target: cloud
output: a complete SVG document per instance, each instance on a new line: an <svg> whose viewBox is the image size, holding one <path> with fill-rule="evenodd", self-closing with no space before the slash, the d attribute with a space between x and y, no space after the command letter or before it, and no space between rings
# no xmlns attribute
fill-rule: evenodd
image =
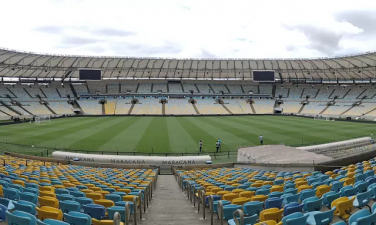
<svg viewBox="0 0 376 225"><path fill-rule="evenodd" d="M200 53L199 58L218 58L218 56L204 49L201 49L201 55Z"/></svg>
<svg viewBox="0 0 376 225"><path fill-rule="evenodd" d="M61 45L70 47L79 46L90 44L92 44L102 41L99 39L87 37L69 36L65 36L61 39L60 43Z"/></svg>
<svg viewBox="0 0 376 225"><path fill-rule="evenodd" d="M94 29L90 30L90 33L93 34L107 36L114 36L123 37L136 35L136 33L134 32L122 30L111 28L100 28L98 29Z"/></svg>
<svg viewBox="0 0 376 225"><path fill-rule="evenodd" d="M351 11L347 11L339 12L334 15L336 20L340 21L344 21L352 24L352 25L357 27L363 30L364 31L360 34L363 35L375 35L376 33L376 10L353 10Z"/></svg>
<svg viewBox="0 0 376 225"><path fill-rule="evenodd" d="M310 43L309 43L307 47L318 51L326 54L327 55L331 55L336 52L339 48L339 43L345 34L333 31L325 28L317 27L312 25L306 24L304 25L284 26L290 30L296 30L303 33ZM291 45L287 47L287 51L292 51L296 48Z"/></svg>
<svg viewBox="0 0 376 225"><path fill-rule="evenodd" d="M59 34L63 32L66 28L67 27L63 27L57 26L48 25L46 26L41 26L34 29L36 31L46 33L55 34Z"/></svg>

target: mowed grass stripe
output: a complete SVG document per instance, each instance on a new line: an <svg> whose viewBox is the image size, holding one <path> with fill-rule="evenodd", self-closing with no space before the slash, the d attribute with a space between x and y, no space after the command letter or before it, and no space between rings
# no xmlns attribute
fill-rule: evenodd
<svg viewBox="0 0 376 225"><path fill-rule="evenodd" d="M199 140L194 140L188 133L181 125L176 117L171 117L166 120L167 122L168 134L169 142L172 152L178 152L176 153L187 152L197 151L199 150L198 145ZM194 146L197 145L196 149L191 146Z"/></svg>
<svg viewBox="0 0 376 225"><path fill-rule="evenodd" d="M70 149L84 149L94 151L99 150L103 146L107 146L107 151L116 151L116 149L111 148L109 141L124 128L124 126L128 127L128 123L131 124L137 121L129 118L129 117L116 117L116 118L108 122L95 127L96 128L89 131L89 135L85 138L83 138L71 144Z"/></svg>
<svg viewBox="0 0 376 225"><path fill-rule="evenodd" d="M153 119L153 117L145 117L139 116L141 117L130 117L131 120L135 120L135 122L129 126L128 127L124 126L123 130L117 134L109 141L114 146L112 147L116 149L120 152L130 152L137 151L136 147L139 141L142 137L150 123ZM105 150L102 145L100 149L101 150Z"/></svg>
<svg viewBox="0 0 376 225"><path fill-rule="evenodd" d="M138 143L136 147L137 150L141 152L149 152L153 151L158 152L164 152L168 153L171 152L170 145L169 147L168 133L166 119L166 117L154 117L148 126Z"/></svg>
<svg viewBox="0 0 376 225"><path fill-rule="evenodd" d="M304 130L298 131L289 131L285 129L286 125L280 125L276 122L270 124L268 123L264 123L261 121L254 121L256 120L250 121L243 120L240 118L235 118L229 117L228 119L236 123L242 124L246 124L250 126L250 129L254 129L259 131L259 135L264 135L264 144L273 144L288 143L293 142L293 144L299 144L299 140L304 138L308 141L314 142L310 133L305 133ZM290 124L290 126L294 126L294 124Z"/></svg>
<svg viewBox="0 0 376 225"><path fill-rule="evenodd" d="M244 134L242 135L241 136L237 129L232 129L231 127L224 125L215 121L209 119L214 117L205 118L201 117L196 117L198 118L192 118L192 122L202 129L209 130L210 134L214 135L218 138L221 138L222 144L222 150L236 150L238 145L250 145L250 142L248 140L249 137L247 137L246 133L242 132Z"/></svg>
<svg viewBox="0 0 376 225"><path fill-rule="evenodd" d="M28 123L11 125L3 126L0 127L1 132L0 135L0 139L6 139L4 138L10 139L19 138L20 134L27 135L29 134L31 136L40 133L45 133L59 129L62 129L66 127L70 127L73 122L75 122L68 119L64 122L61 122L55 123L55 120L51 120L51 122L44 124L40 124L40 125L33 123ZM81 124L92 121L93 118L80 118L83 120L77 120L75 121L77 124ZM21 128L19 129L7 129L14 126L17 126Z"/></svg>
<svg viewBox="0 0 376 225"><path fill-rule="evenodd" d="M96 125L105 123L112 120L112 118L110 117L96 117L98 118L93 118L90 120L85 121L85 123L70 123L71 126L66 128L61 129L60 130L58 126L56 131L44 133L39 132L35 135L17 141L17 143L25 144L29 144L29 145L33 143L36 145L43 142L50 140L55 139L58 141L59 137L65 134L70 133L79 132L87 128L90 128Z"/></svg>
<svg viewBox="0 0 376 225"><path fill-rule="evenodd" d="M198 147L198 141L202 139L203 145L203 149L208 152L212 152L216 151L215 144L217 140L217 138L208 133L206 129L205 130L197 126L196 123L195 123L188 119L192 117L178 117L177 119L178 121L181 125L191 137L193 140L197 140L197 145ZM222 145L222 150L225 150L230 148L225 144ZM194 146L193 149L197 149L197 147L195 148ZM195 152L195 150L192 151Z"/></svg>

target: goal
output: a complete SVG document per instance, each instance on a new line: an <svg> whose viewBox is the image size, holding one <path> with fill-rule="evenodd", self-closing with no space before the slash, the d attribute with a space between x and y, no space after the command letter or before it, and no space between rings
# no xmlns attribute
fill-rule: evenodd
<svg viewBox="0 0 376 225"><path fill-rule="evenodd" d="M46 122L50 122L50 116L46 115L42 115L44 116L36 116L35 119L35 123L38 124L44 123Z"/></svg>
<svg viewBox="0 0 376 225"><path fill-rule="evenodd" d="M321 120L330 121L330 117L326 115L315 115L314 118L314 120Z"/></svg>

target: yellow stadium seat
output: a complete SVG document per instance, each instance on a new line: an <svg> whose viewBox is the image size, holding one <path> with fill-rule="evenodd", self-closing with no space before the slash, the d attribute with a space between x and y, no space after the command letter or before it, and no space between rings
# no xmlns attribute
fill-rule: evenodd
<svg viewBox="0 0 376 225"><path fill-rule="evenodd" d="M59 203L58 199L51 197L46 196L42 197L38 196L38 200L40 207L47 206L55 208L59 208Z"/></svg>
<svg viewBox="0 0 376 225"><path fill-rule="evenodd" d="M54 192L48 191L40 191L39 194L40 197L42 197L46 196L56 198L56 194Z"/></svg>
<svg viewBox="0 0 376 225"><path fill-rule="evenodd" d="M239 193L239 197L243 197L250 198L254 196L255 195L255 191L244 191Z"/></svg>
<svg viewBox="0 0 376 225"><path fill-rule="evenodd" d="M272 220L276 221L277 223L282 220L282 215L284 211L283 209L273 208L268 208L270 209L266 209L260 212L260 220L261 222L265 221Z"/></svg>
<svg viewBox="0 0 376 225"><path fill-rule="evenodd" d="M231 201L231 205L232 204L242 205L250 201L250 198L240 197L241 198L236 198Z"/></svg>
<svg viewBox="0 0 376 225"><path fill-rule="evenodd" d="M251 197L251 201L256 201L265 202L265 200L269 197L265 195L256 195Z"/></svg>
<svg viewBox="0 0 376 225"><path fill-rule="evenodd" d="M320 198L326 193L330 191L331 191L331 186L325 185L321 185L317 187L316 190L316 195L319 199Z"/></svg>
<svg viewBox="0 0 376 225"><path fill-rule="evenodd" d="M63 215L62 211L56 208L45 206L40 207L42 208L38 208L37 206L36 210L38 213L38 219L40 219L42 221L46 219L53 219L61 221L63 219Z"/></svg>
<svg viewBox="0 0 376 225"><path fill-rule="evenodd" d="M92 221L93 225L112 225L114 224L113 220L97 220L94 218L92 218ZM124 223L122 222L120 222L120 225L124 225Z"/></svg>
<svg viewBox="0 0 376 225"><path fill-rule="evenodd" d="M103 195L99 193L89 192L87 194L86 192L86 197L89 198L90 198L94 201L104 198L101 196Z"/></svg>
<svg viewBox="0 0 376 225"><path fill-rule="evenodd" d="M336 207L336 210L334 211L334 215L338 216L344 219L348 219L350 216L351 211L352 213L353 207L353 202L355 199L355 197L352 197L351 199L347 197L341 197L337 199L335 199L331 204L331 208Z"/></svg>

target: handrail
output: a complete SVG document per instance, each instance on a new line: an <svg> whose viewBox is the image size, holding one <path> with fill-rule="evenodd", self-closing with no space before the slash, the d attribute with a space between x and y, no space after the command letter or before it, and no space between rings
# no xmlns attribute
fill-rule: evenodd
<svg viewBox="0 0 376 225"><path fill-rule="evenodd" d="M206 193L204 189L202 192L201 198L203 207L203 217L201 218L206 219L205 210L206 212L205 208L206 204L205 199L205 193Z"/></svg>
<svg viewBox="0 0 376 225"><path fill-rule="evenodd" d="M217 207L217 211L220 218L220 225L223 225L223 215L224 217L223 212L224 209L223 208L223 203L220 201L219 200Z"/></svg>
<svg viewBox="0 0 376 225"><path fill-rule="evenodd" d="M137 225L137 206L138 202L137 197L139 196L134 196L133 199L134 216L134 225Z"/></svg>
<svg viewBox="0 0 376 225"><path fill-rule="evenodd" d="M214 197L215 196L211 195L209 197L209 207L210 211L211 225L213 225L214 221L213 222L214 207Z"/></svg>
<svg viewBox="0 0 376 225"><path fill-rule="evenodd" d="M234 220L236 225L244 225L244 214L242 210L238 209L235 211L234 210L233 217L234 215ZM238 217L237 219L236 214L239 213L240 222L239 220L238 222Z"/></svg>
<svg viewBox="0 0 376 225"><path fill-rule="evenodd" d="M119 212L115 212L113 219L113 225L120 225L121 223L121 214L120 216ZM128 225L128 223L125 224Z"/></svg>
<svg viewBox="0 0 376 225"><path fill-rule="evenodd" d="M190 182L186 182L186 185L187 189L186 187L187 194L187 198L189 201L189 197L191 188Z"/></svg>
<svg viewBox="0 0 376 225"><path fill-rule="evenodd" d="M204 187L200 187L198 190L198 196L197 194L198 202L198 212L200 212L200 202L201 204L200 198L202 194L201 195L202 191L204 195L205 191L203 188ZM205 207L204 205L203 207Z"/></svg>
<svg viewBox="0 0 376 225"><path fill-rule="evenodd" d="M125 217L126 217L125 220L125 225L129 225L129 222L131 214L130 204L131 203L127 202L125 204L125 214L126 212Z"/></svg>
<svg viewBox="0 0 376 225"><path fill-rule="evenodd" d="M140 212L140 220L142 220L142 193L143 192L139 191L139 198L140 206L139 204L140 210L139 209Z"/></svg>

